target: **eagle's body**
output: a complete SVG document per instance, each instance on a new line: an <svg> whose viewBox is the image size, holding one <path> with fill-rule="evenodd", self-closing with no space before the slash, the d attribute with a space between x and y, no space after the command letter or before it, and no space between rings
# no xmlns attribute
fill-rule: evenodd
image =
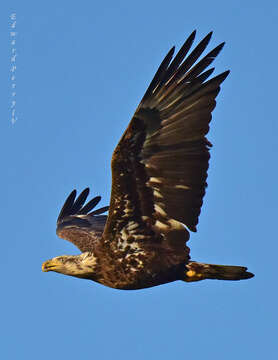
<svg viewBox="0 0 278 360"><path fill-rule="evenodd" d="M101 215L108 207L90 212L99 201L100 197L95 198L85 205L89 190L85 189L76 200L76 190L70 194L61 211L57 223L57 235L72 242L83 252L79 256L62 256L46 261L43 265L43 271L54 271L82 278L90 279L111 287L122 289L137 289L149 287L177 280L190 281L209 279L239 280L252 277L245 267L204 264L190 261L189 250L185 243L189 240L189 230L195 231L205 192L210 144L205 136L208 132L211 113L215 106L215 99L220 89L220 85L228 75L227 71L207 81L214 69L204 71L219 53L225 43L220 44L195 65L194 64L206 47L211 37L210 32L187 57L195 36L194 31L172 61L174 47L165 57L114 152L112 158L112 189L108 216Z"/></svg>

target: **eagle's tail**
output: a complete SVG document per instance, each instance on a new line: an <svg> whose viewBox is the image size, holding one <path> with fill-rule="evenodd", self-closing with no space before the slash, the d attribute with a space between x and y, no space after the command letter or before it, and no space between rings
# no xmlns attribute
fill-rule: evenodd
<svg viewBox="0 0 278 360"><path fill-rule="evenodd" d="M187 282L197 281L207 279L230 280L239 280L252 278L255 275L247 271L247 268L242 266L220 265L209 264L194 262L189 262L186 266L185 278L183 280Z"/></svg>

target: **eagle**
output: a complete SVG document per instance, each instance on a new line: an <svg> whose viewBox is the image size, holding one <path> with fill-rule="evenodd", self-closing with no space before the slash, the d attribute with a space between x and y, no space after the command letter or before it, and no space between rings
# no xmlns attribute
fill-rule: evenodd
<svg viewBox="0 0 278 360"><path fill-rule="evenodd" d="M224 46L223 42L200 59L212 36L212 31L191 51L196 32L195 30L187 39L174 58L175 47L171 48L162 62L113 153L111 162L112 174L111 205L94 210L101 198L98 196L87 202L89 191L87 187L77 198L77 193L74 189L66 200L58 217L57 224L57 235L71 242L78 247L82 254L58 256L44 262L41 269L45 272L52 271L79 278L89 279L109 287L126 290L142 289L180 280L186 282L192 282L206 279L235 280L247 279L254 276L246 267L240 266L205 264L191 260L189 247L185 244L189 241L190 231L195 233L205 193L211 143L206 138L220 86L228 75L228 70L210 79L215 68L208 68ZM109 209L108 216L103 214Z"/></svg>

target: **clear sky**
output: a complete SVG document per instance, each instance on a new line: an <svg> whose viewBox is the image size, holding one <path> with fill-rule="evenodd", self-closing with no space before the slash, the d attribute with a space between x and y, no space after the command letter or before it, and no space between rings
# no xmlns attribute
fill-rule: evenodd
<svg viewBox="0 0 278 360"><path fill-rule="evenodd" d="M277 260L278 256L277 221L277 133L278 129L277 108L278 6L276 1L126 1L9 1L1 4L0 38L2 46L0 61L1 85L0 129L1 167L1 296L0 359L133 359L234 359L277 359ZM101 207L109 203L111 174L110 167L111 154L159 64L172 45L181 46L185 39L195 28L198 41L213 29L214 33L209 50L224 40L227 44L215 62L216 74L230 68L231 73L223 85L213 117L209 140L214 144L209 173L209 185L201 215L197 233L191 236L192 259L207 262L248 266L256 275L252 280L238 282L206 281L190 284L178 282L145 290L130 292L113 290L92 282L41 271L42 261L58 255L79 253L73 245L55 236L56 217L66 197L74 187L80 191L89 185L93 195L102 195ZM16 95L12 96L11 66L12 47L16 47ZM10 14L16 12L16 45L12 46ZM11 100L16 99L16 124L11 123Z"/></svg>

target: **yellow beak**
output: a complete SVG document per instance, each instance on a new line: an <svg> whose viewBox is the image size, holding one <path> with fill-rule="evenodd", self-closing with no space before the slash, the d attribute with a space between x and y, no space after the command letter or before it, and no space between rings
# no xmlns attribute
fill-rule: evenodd
<svg viewBox="0 0 278 360"><path fill-rule="evenodd" d="M53 259L45 261L42 265L42 270L43 272L54 271L60 266L60 263L59 262L54 260L55 259Z"/></svg>

